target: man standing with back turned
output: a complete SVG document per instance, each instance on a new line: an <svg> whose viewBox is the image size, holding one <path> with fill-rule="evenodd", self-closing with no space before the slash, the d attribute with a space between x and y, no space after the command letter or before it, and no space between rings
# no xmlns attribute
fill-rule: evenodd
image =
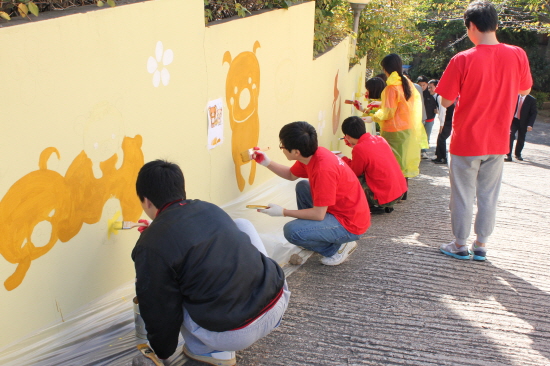
<svg viewBox="0 0 550 366"><path fill-rule="evenodd" d="M504 159L503 155L508 153L510 126L516 104L517 94L528 94L532 85L532 79L526 54L521 48L497 42L496 34L498 15L492 4L485 1L477 1L470 4L464 14L464 20L468 36L475 46L454 56L449 63L435 91L442 97L442 106L449 107L458 96L453 122L453 133L450 146L450 173L451 193L450 204L452 228L455 239L450 243L441 245L440 250L445 254L458 259L470 259L469 247L466 242L469 236L473 212L474 197L477 197L478 210L475 221L475 231L477 238L472 245L473 259L482 261L486 259L486 243L494 228L497 203L502 177Z"/></svg>

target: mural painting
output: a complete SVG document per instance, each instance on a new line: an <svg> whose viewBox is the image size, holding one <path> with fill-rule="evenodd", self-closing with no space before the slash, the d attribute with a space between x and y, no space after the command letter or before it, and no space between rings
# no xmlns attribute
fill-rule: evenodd
<svg viewBox="0 0 550 366"><path fill-rule="evenodd" d="M255 54L256 50L260 45L257 40L253 46L253 51L242 52L233 59L229 51L225 51L222 64L228 63L230 65L226 80L226 100L232 133L232 154L235 167L235 173L239 190L243 191L245 184L245 180L241 172L241 166L250 163L252 164L248 181L251 186L254 181L256 169L256 163L254 160L244 163L241 157L241 153L249 149L258 145L259 133L259 123L258 104L260 89L260 69L258 60Z"/></svg>
<svg viewBox="0 0 550 366"><path fill-rule="evenodd" d="M4 283L5 288L10 291L18 287L22 282L30 266L32 261L46 254L58 240L65 243L76 236L84 224L94 224L100 221L103 208L107 200L112 197L119 199L124 220L137 221L141 215L142 209L135 192L135 182L139 169L144 165L144 157L141 149L142 137L137 134L134 138L126 137L122 140L123 161L119 169L115 169L119 155L114 155L99 164L102 174L100 178L94 178L92 161L83 150L72 162L64 177L57 172L48 169L47 163L52 154L61 159L59 151L54 147L49 147L43 150L39 158L39 169L27 174L12 185L0 202L0 231L4 234L0 246L0 253L8 262L18 265L14 272ZM50 223L51 231L49 240L44 246L37 246L32 241L32 235L35 227L44 222Z"/></svg>
<svg viewBox="0 0 550 366"><path fill-rule="evenodd" d="M340 98L340 93L338 87L338 75L339 71L338 70L335 77L334 86L334 98L332 106L332 120L333 134L337 133L340 120L341 107Z"/></svg>

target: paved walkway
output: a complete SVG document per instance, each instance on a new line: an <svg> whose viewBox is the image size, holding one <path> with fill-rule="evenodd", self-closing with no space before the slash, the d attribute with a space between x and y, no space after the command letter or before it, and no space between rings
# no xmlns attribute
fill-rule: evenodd
<svg viewBox="0 0 550 366"><path fill-rule="evenodd" d="M373 217L372 226L360 242L360 246L345 264L337 267L327 267L320 264L318 255L314 255L287 279L293 296L281 327L248 349L237 354L239 365L546 365L550 365L550 193L550 123L544 123L541 118L527 138L523 162L506 162L495 231L489 243L488 262L461 261L440 254L437 246L452 239L448 206L449 194L448 168L425 160L421 165L422 174L410 182L410 200L397 206L393 214ZM189 361L186 366L199 366L195 361Z"/></svg>

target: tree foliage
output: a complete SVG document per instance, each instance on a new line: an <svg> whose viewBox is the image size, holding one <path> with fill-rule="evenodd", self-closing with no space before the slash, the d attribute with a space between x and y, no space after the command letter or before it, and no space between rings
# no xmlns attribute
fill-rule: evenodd
<svg viewBox="0 0 550 366"><path fill-rule="evenodd" d="M498 12L499 18L499 27L503 28L520 30L521 29L534 31L545 34L550 33L550 0L493 0L492 2ZM431 0L430 11L427 21L440 21L459 20L463 19L463 14L470 1L466 0Z"/></svg>
<svg viewBox="0 0 550 366"><path fill-rule="evenodd" d="M444 1L434 0L430 7L429 15L425 21L418 25L421 30L433 36L433 47L415 55L410 72L413 78L419 75L425 75L431 78L440 78L450 59L457 53L474 46L467 37L463 19L463 15L468 3L451 0ZM518 11L512 14L511 9L519 9L521 4L516 0L512 0L516 3L508 2L504 4L495 2L495 6L499 14L499 27L497 31L497 38L502 42L518 46L525 50L529 59L534 82L534 89L550 92L550 62L545 55L546 48L540 45L541 41L541 34L548 32L548 24L541 21L544 17L539 14L532 14L528 16L520 16ZM548 3L529 0L522 3L522 11L527 12L531 9L548 9Z"/></svg>
<svg viewBox="0 0 550 366"><path fill-rule="evenodd" d="M6 20L10 20L14 17L20 16L21 17L30 19L29 14L36 16L41 12L55 10L61 10L77 6L92 5L96 5L100 7L106 4L112 7L116 5L115 0L34 0L0 0L0 17Z"/></svg>
<svg viewBox="0 0 550 366"><path fill-rule="evenodd" d="M236 16L244 17L254 11L265 9L282 8L287 8L297 1L293 0L217 0L204 0L205 14L205 22L207 23L213 21Z"/></svg>
<svg viewBox="0 0 550 366"><path fill-rule="evenodd" d="M373 70L380 70L379 62L386 55L390 53L397 53L402 55L406 60L411 54L419 51L431 43L431 38L416 26L425 18L425 7L423 2L418 0L372 0L360 14L359 28L357 34L353 34L357 42L356 51L356 57L351 59L351 63L357 63L363 56L367 55L367 68ZM315 55L326 50L339 42L349 34L353 33L353 11L348 1L342 0L316 0Z"/></svg>

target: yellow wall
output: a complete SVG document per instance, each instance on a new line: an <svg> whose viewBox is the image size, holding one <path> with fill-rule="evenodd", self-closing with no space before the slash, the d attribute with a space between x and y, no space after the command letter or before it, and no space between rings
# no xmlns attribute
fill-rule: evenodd
<svg viewBox="0 0 550 366"><path fill-rule="evenodd" d="M61 318L134 277L130 254L138 235L135 229L108 236L109 223L115 219L136 220L141 216L134 188L135 174L143 162L162 157L180 164L186 177L188 197L223 204L271 178L272 174L262 167L255 170L253 185L248 184L252 162L239 168L246 180L240 190L236 179L232 145L256 139L259 146L271 146L270 157L280 162L286 160L278 148L278 131L284 124L298 120L308 121L318 129L321 145L331 149L347 150L339 140L341 132L333 133L333 105L341 111L337 123L353 113L351 106L343 104L363 86L364 66L348 69L348 39L316 60L312 60L314 2L206 27L203 22L203 4L197 1L157 0L0 29L2 84L0 91L0 113L3 128L0 139L0 227L3 237L0 243L0 347ZM249 127L233 132L226 97L227 83L240 84L245 68L233 63L239 55L258 65L255 75L259 88L253 115L245 120ZM223 98L225 126L223 144L207 151L207 101ZM158 63L157 70L167 69L170 77L154 86L154 63L148 59L154 57L160 41L168 64ZM19 262L20 267L13 281L3 282L15 273ZM338 73L337 94L335 99L335 78Z"/></svg>

